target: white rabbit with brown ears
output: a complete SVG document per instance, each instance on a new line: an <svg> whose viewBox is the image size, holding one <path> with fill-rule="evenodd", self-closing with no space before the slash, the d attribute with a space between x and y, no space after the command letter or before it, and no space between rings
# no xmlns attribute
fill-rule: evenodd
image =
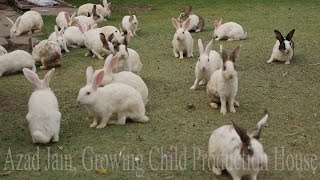
<svg viewBox="0 0 320 180"><path fill-rule="evenodd" d="M194 45L193 39L190 33L187 29L189 26L190 22L190 18L183 22L181 27L179 22L176 19L172 18L172 24L173 26L176 30L176 32L172 41L174 56L177 58L183 59L183 58L185 54L188 58L193 57L193 43Z"/></svg>
<svg viewBox="0 0 320 180"><path fill-rule="evenodd" d="M210 164L211 164L213 173L217 175L221 175L223 170L227 170L232 177L233 180L241 180L242 176L249 175L251 180L257 180L257 175L261 169L266 168L268 160L267 155L264 151L262 143L259 141L260 135L262 128L268 120L268 113L266 112L265 116L257 123L253 132L249 134L240 126L235 123L231 125L225 125L214 130L209 140L208 152Z"/></svg>
<svg viewBox="0 0 320 180"><path fill-rule="evenodd" d="M283 37L281 33L277 30L274 30L277 40L273 48L272 54L270 58L267 62L267 63L271 63L276 60L284 62L283 61L288 65L293 57L294 53L294 43L292 39L293 35L294 35L295 29L293 29L287 34L286 38Z"/></svg>
<svg viewBox="0 0 320 180"><path fill-rule="evenodd" d="M189 18L190 18L190 23L187 29L190 33L192 31L196 32L200 32L203 31L205 23L203 17L194 14L190 14L192 10L192 6L191 5L187 5L182 11L177 20L180 22L183 22Z"/></svg>
<svg viewBox="0 0 320 180"><path fill-rule="evenodd" d="M239 57L240 49L240 45L233 51L229 57L227 53L220 44L220 50L223 62L223 67L212 74L208 83L207 84L207 93L209 97L210 101L210 106L215 109L217 109L220 102L221 104L221 112L224 116L228 110L226 106L228 102L230 112L235 113L236 111L234 105L239 106L239 101L238 103L235 99L238 89L238 76L234 66L235 61Z"/></svg>

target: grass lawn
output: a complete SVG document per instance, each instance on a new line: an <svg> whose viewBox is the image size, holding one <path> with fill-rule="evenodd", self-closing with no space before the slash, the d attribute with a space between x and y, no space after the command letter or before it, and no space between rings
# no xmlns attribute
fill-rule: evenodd
<svg viewBox="0 0 320 180"><path fill-rule="evenodd" d="M64 56L62 67L57 69L50 85L57 97L62 115L60 138L58 143L37 146L32 143L25 117L27 113L27 103L33 88L21 73L0 78L0 173L8 172L4 166L11 167L10 163L6 163L11 153L16 169L21 155L24 155L18 168L25 169L0 177L16 179L92 179L96 178L107 179L133 179L137 177L143 177L147 179L231 179L227 172L218 178L208 168L206 157L209 136L214 129L232 121L239 123L248 130L252 130L256 122L262 118L266 107L270 112L270 118L262 134L262 142L269 158L268 169L259 173L259 179L318 179L320 175L319 165L320 109L320 96L319 33L320 26L319 21L320 4L318 0L301 1L297 0L265 1L261 0L253 1L246 0L242 1L210 1L128 0L113 0L111 4L124 11L112 12L112 19L104 24L118 26L122 18L127 12L127 8L138 6L138 15L140 30L137 37L132 40L129 46L140 54L143 65L141 76L149 87L150 101L147 107L147 113L151 122L143 124L129 122L124 126L111 125L101 130L89 128L92 118L85 109L75 104L78 90L85 85L85 69L91 65L94 69L101 68L104 62L90 57L84 57L85 49L74 49ZM233 21L241 24L250 37L246 41L224 42L213 42L213 49L218 50L220 43L231 52L237 45L242 44L240 57L236 63L239 80L239 89L237 97L241 105L235 114L229 113L224 116L217 110L212 110L209 105L205 87L195 91L189 90L194 81L194 69L198 54L197 40L201 38L205 44L210 41L213 30L213 20L223 18L223 22ZM205 17L205 32L193 33L195 58L177 60L173 55L171 41L175 31L171 24L171 17L178 17L180 8L187 4L193 4L193 12ZM279 63L267 64L275 41L274 29L278 29L285 35L293 28L297 29L294 35L295 46L295 55L290 65ZM56 17L44 17L45 26L44 31L46 38L53 30ZM32 170L28 161L29 156L39 153L40 170ZM95 167L95 159L101 160L98 155L108 156L107 164L98 162ZM100 175L93 169L107 169L107 175ZM118 167L114 161L121 151L122 158ZM152 5L151 11L142 11L144 5ZM80 0L72 0L76 6L86 1ZM38 73L42 78L46 71L38 69ZM187 107L191 104L195 106L192 110Z"/></svg>

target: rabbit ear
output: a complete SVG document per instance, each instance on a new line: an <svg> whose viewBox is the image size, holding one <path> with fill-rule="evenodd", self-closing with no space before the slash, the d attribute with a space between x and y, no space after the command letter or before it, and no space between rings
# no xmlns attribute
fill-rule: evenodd
<svg viewBox="0 0 320 180"><path fill-rule="evenodd" d="M128 46L130 39L131 34L129 33L127 33L124 39L123 44L126 46Z"/></svg>
<svg viewBox="0 0 320 180"><path fill-rule="evenodd" d="M204 49L203 44L201 39L198 39L198 42L199 52L201 56L204 52Z"/></svg>
<svg viewBox="0 0 320 180"><path fill-rule="evenodd" d="M213 38L207 45L205 49L205 53L209 56L210 52L212 48Z"/></svg>
<svg viewBox="0 0 320 180"><path fill-rule="evenodd" d="M176 19L172 18L172 24L175 29L178 30L180 27Z"/></svg>
<svg viewBox="0 0 320 180"><path fill-rule="evenodd" d="M295 31L295 29L292 29L288 34L286 37L286 40L291 41L292 38Z"/></svg>
<svg viewBox="0 0 320 180"><path fill-rule="evenodd" d="M56 36L59 36L58 26L56 25L55 24L54 28Z"/></svg>
<svg viewBox="0 0 320 180"><path fill-rule="evenodd" d="M86 73L87 85L91 84L93 80L93 68L90 66L86 69Z"/></svg>
<svg viewBox="0 0 320 180"><path fill-rule="evenodd" d="M224 46L220 45L220 51L221 57L224 63L228 60L228 58L227 51L223 49L223 47Z"/></svg>
<svg viewBox="0 0 320 180"><path fill-rule="evenodd" d="M260 134L263 127L267 121L268 119L269 114L266 109L265 113L265 116L257 123L254 130L251 134L251 138L252 137L256 139L259 139L260 138Z"/></svg>
<svg viewBox="0 0 320 180"><path fill-rule="evenodd" d="M28 81L30 81L36 88L40 88L42 84L42 83L37 74L31 70L27 68L23 68L23 71L24 75Z"/></svg>
<svg viewBox="0 0 320 180"><path fill-rule="evenodd" d="M97 87L100 87L98 86L102 83L104 76L104 70L100 70L98 73L99 74L96 74L93 80L92 85L93 89L97 89Z"/></svg>
<svg viewBox="0 0 320 180"><path fill-rule="evenodd" d="M32 38L30 38L28 39L29 53L32 54L33 48Z"/></svg>
<svg viewBox="0 0 320 180"><path fill-rule="evenodd" d="M100 39L104 46L106 44L107 42L107 41L104 34L102 33L100 33Z"/></svg>
<svg viewBox="0 0 320 180"><path fill-rule="evenodd" d="M82 34L85 33L86 29L83 25L84 24L79 24L79 27L78 27Z"/></svg>
<svg viewBox="0 0 320 180"><path fill-rule="evenodd" d="M134 15L130 15L129 22L132 22L134 19Z"/></svg>
<svg viewBox="0 0 320 180"><path fill-rule="evenodd" d="M189 14L188 15L190 14L192 10L192 6L191 5L187 5L185 8L185 12L184 10L185 14Z"/></svg>
<svg viewBox="0 0 320 180"><path fill-rule="evenodd" d="M239 136L243 144L249 145L250 143L250 138L245 130L246 129L244 129L240 126L237 124L233 122L232 123L235 130Z"/></svg>
<svg viewBox="0 0 320 180"><path fill-rule="evenodd" d="M43 79L43 84L45 87L49 87L49 84L53 75L55 71L55 68L52 68L51 70L46 73Z"/></svg>
<svg viewBox="0 0 320 180"><path fill-rule="evenodd" d="M105 8L108 4L107 0L103 0L103 4Z"/></svg>
<svg viewBox="0 0 320 180"><path fill-rule="evenodd" d="M96 13L96 5L94 5L92 9L92 15L95 15Z"/></svg>
<svg viewBox="0 0 320 180"><path fill-rule="evenodd" d="M214 21L214 25L215 29L219 28L221 26L222 20L221 18L220 21L216 20Z"/></svg>
<svg viewBox="0 0 320 180"><path fill-rule="evenodd" d="M97 24L93 24L91 28L92 29L93 29L97 28Z"/></svg>
<svg viewBox="0 0 320 180"><path fill-rule="evenodd" d="M231 59L235 64L235 60L239 57L240 51L240 46L237 46L235 50L231 53L230 57L230 61Z"/></svg>
<svg viewBox="0 0 320 180"><path fill-rule="evenodd" d="M13 22L10 18L6 17L8 21L9 21L12 26L15 24L14 21Z"/></svg>
<svg viewBox="0 0 320 180"><path fill-rule="evenodd" d="M69 14L66 12L64 12L64 16L67 22L67 24L69 24L71 20Z"/></svg>
<svg viewBox="0 0 320 180"><path fill-rule="evenodd" d="M190 23L190 18L188 18L183 24L183 29L185 30L189 27Z"/></svg>
<svg viewBox="0 0 320 180"><path fill-rule="evenodd" d="M108 72L112 72L112 71L116 66L118 61L117 60L117 56L113 56L111 53L106 59L105 61L105 65L104 66L107 71Z"/></svg>
<svg viewBox="0 0 320 180"><path fill-rule="evenodd" d="M20 25L21 17L22 16L18 17L18 20L17 18L15 25L16 23L16 27L18 27Z"/></svg>
<svg viewBox="0 0 320 180"><path fill-rule="evenodd" d="M276 37L280 42L284 41L284 39L281 33L282 32L277 31L279 30L274 30L275 35L276 33Z"/></svg>
<svg viewBox="0 0 320 180"><path fill-rule="evenodd" d="M107 41L112 42L113 38L114 38L114 34L112 34L114 33L110 34L107 40Z"/></svg>
<svg viewBox="0 0 320 180"><path fill-rule="evenodd" d="M65 30L64 27L62 27L59 33L60 33L60 36L63 36Z"/></svg>

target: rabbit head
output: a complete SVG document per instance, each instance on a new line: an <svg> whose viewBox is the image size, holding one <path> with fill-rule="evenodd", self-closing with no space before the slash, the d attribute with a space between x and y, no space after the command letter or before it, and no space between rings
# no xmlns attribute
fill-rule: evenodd
<svg viewBox="0 0 320 180"><path fill-rule="evenodd" d="M103 33L100 33L100 39L103 45L106 49L110 51L110 53L114 54L115 53L114 46L111 42L114 37L114 35L112 32L111 36L110 34L107 40L105 36Z"/></svg>
<svg viewBox="0 0 320 180"><path fill-rule="evenodd" d="M102 15L98 14L97 14L96 10L97 8L95 4L92 9L92 13L91 16L95 23L100 23L104 21L104 17Z"/></svg>
<svg viewBox="0 0 320 180"><path fill-rule="evenodd" d="M66 43L65 38L63 36L65 30L63 26L60 31L58 31L58 27L56 24L54 28L55 29L56 39L57 42L60 46L61 47L63 48Z"/></svg>
<svg viewBox="0 0 320 180"><path fill-rule="evenodd" d="M183 22L188 19L190 14L192 10L192 6L191 5L187 5L184 9L185 10L181 10L181 12L177 20L180 22Z"/></svg>
<svg viewBox="0 0 320 180"><path fill-rule="evenodd" d="M217 31L221 25L222 24L222 20L221 18L219 22L219 20L215 20L214 23L214 33L213 35L216 39L218 35L217 36Z"/></svg>
<svg viewBox="0 0 320 180"><path fill-rule="evenodd" d="M233 126L235 130L241 139L240 156L244 161L248 163L250 169L260 169L266 167L267 163L267 157L266 153L265 153L262 145L259 140L261 131L268 118L268 114L266 113L264 117L257 123L254 130L250 135L246 132L244 128L243 128L239 125L233 122Z"/></svg>
<svg viewBox="0 0 320 180"><path fill-rule="evenodd" d="M188 27L190 23L190 18L189 18L185 21L182 23L182 27L181 27L179 22L176 19L172 18L172 24L173 26L176 30L176 32L174 36L174 39L178 41L184 41L186 38L185 32L186 32Z"/></svg>
<svg viewBox="0 0 320 180"><path fill-rule="evenodd" d="M117 57L123 59L127 59L129 56L128 48L127 47L129 43L131 35L130 31L129 33L125 34L124 37L123 42L119 45L117 49L119 51L116 54Z"/></svg>
<svg viewBox="0 0 320 180"><path fill-rule="evenodd" d="M18 36L22 33L21 22L21 16L17 18L16 22L13 22L10 18L6 17L8 21L9 21L12 26L12 28L10 30L10 37L12 38Z"/></svg>
<svg viewBox="0 0 320 180"><path fill-rule="evenodd" d="M77 102L81 105L90 106L88 105L94 104L95 100L96 101L94 97L99 86L102 82L104 77L104 70L100 70L94 77L93 68L90 66L89 66L86 71L86 76L87 82L86 86L82 87L79 91L77 99Z"/></svg>
<svg viewBox="0 0 320 180"><path fill-rule="evenodd" d="M236 60L239 56L240 52L240 46L236 47L234 51L228 57L227 51L222 47L224 46L220 45L220 49L221 57L223 61L223 65L222 70L223 76L225 80L232 80L236 75L237 77L237 71L236 73L235 67L234 65Z"/></svg>
<svg viewBox="0 0 320 180"><path fill-rule="evenodd" d="M138 20L136 15L137 13L136 8L133 13L130 11L129 12L129 17L130 15L129 19L129 23L130 23L136 26L138 25Z"/></svg>
<svg viewBox="0 0 320 180"><path fill-rule="evenodd" d="M292 39L293 35L294 35L295 29L293 29L287 34L286 38L283 37L281 33L277 30L274 30L274 31L276 35L276 37L279 42L280 43L279 48L280 51L285 53L288 54L293 50L294 46Z"/></svg>
<svg viewBox="0 0 320 180"><path fill-rule="evenodd" d="M37 74L31 70L27 68L23 68L23 72L27 80L31 82L34 86L36 90L50 89L49 88L49 84L52 77L54 73L55 69L56 68L53 68L45 74L44 78L41 81L39 78Z"/></svg>
<svg viewBox="0 0 320 180"><path fill-rule="evenodd" d="M210 62L209 56L212 46L212 44L213 40L210 41L207 45L205 49L204 48L202 42L202 41L200 38L198 41L198 44L200 56L198 60L200 66L199 66L201 71L205 71L209 68L210 64L209 60Z"/></svg>

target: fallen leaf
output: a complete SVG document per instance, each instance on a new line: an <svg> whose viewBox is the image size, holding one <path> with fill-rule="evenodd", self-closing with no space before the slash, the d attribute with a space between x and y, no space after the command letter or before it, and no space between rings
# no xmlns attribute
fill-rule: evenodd
<svg viewBox="0 0 320 180"><path fill-rule="evenodd" d="M108 174L107 173L107 169L98 169L96 170L95 170L97 174L102 175Z"/></svg>

